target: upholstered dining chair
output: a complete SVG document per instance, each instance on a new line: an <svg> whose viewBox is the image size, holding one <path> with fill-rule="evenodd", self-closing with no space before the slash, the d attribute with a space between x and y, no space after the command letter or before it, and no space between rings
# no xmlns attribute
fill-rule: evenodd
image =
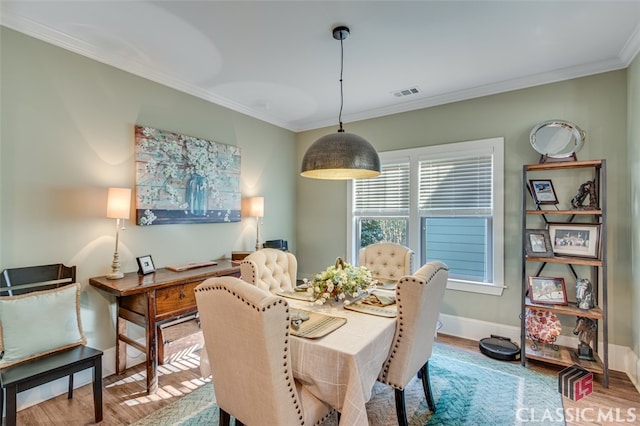
<svg viewBox="0 0 640 426"><path fill-rule="evenodd" d="M297 274L297 258L291 253L277 249L269 248L263 248L248 255L240 264L241 274L241 278L245 281L255 285L261 289L274 293L291 290L295 287Z"/></svg>
<svg viewBox="0 0 640 426"><path fill-rule="evenodd" d="M331 408L311 394L305 387L294 379L290 357L290 314L288 304L285 300L235 277L209 278L195 288L195 294L208 358L210 364L215 398L220 411L220 426L228 426L232 415L236 420L236 425L318 425L332 413Z"/></svg>
<svg viewBox="0 0 640 426"><path fill-rule="evenodd" d="M395 399L398 422L399 426L407 426L404 390L416 373L420 372L423 388L429 409L434 412L436 408L430 386L428 364L431 355L436 326L448 278L448 267L442 262L434 261L423 265L413 276L405 276L400 279L396 287L397 321L395 334L388 358L384 363L378 378L380 382L387 384L395 389Z"/></svg>
<svg viewBox="0 0 640 426"><path fill-rule="evenodd" d="M371 272L373 278L382 281L396 281L406 275L410 275L412 271L412 260L414 252L407 247L394 243L383 242L371 244L359 250L359 266L366 266Z"/></svg>

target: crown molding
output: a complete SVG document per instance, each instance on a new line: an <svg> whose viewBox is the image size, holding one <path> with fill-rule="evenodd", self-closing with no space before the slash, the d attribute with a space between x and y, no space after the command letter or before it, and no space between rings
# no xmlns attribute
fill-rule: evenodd
<svg viewBox="0 0 640 426"><path fill-rule="evenodd" d="M314 121L302 124L279 119L260 110L247 107L221 96L216 95L158 71L140 62L124 56L101 50L80 40L22 17L6 13L0 13L0 24L14 30L80 55L199 98L281 128L295 132L301 132L336 125L338 120L332 118ZM625 68L631 63L640 50L640 24L621 50L617 59L588 64L520 78L417 99L395 105L372 109L352 114L343 115L343 123L359 121L412 111L537 86Z"/></svg>

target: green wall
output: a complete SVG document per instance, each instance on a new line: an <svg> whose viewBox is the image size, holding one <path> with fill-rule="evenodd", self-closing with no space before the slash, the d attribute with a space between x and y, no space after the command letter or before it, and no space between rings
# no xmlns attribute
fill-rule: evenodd
<svg viewBox="0 0 640 426"><path fill-rule="evenodd" d="M610 322L610 342L628 347L631 343L631 305L629 193L627 150L627 88L626 71L622 70L480 98L384 117L347 124L345 130L365 137L379 151L385 151L496 137L505 137L505 291L501 297L449 290L445 297L443 313L519 327L521 268L521 173L523 164L538 163L539 157L529 144L529 130L539 122L550 119L564 119L574 122L587 132L587 141L577 157L582 160L607 159L608 220L609 292ZM297 255L300 260L299 268L304 274L322 270L347 251L347 183L315 180L298 177ZM324 134L336 131L336 127L298 133L298 163L309 144ZM584 178L555 190L566 200L573 196ZM565 265L554 265L563 269L547 267L545 273L567 273Z"/></svg>
<svg viewBox="0 0 640 426"><path fill-rule="evenodd" d="M261 231L263 239L286 238L295 246L295 178L297 171L293 133L138 77L1 27L0 40L1 63L0 204L0 269L61 262L78 265L78 278L83 286L82 321L90 344L103 348L114 347L115 310L112 299L88 285L88 278L109 273L115 242L115 221L105 218L107 189L110 185L135 188L134 125L141 124L238 146L242 152L242 192L244 196L261 195L265 197L265 219ZM138 226L131 223L120 235L120 258L124 272L137 270L136 256L151 254L157 267L184 262L230 257L232 250L251 250L255 244L255 218L236 223Z"/></svg>
<svg viewBox="0 0 640 426"><path fill-rule="evenodd" d="M79 265L78 275L83 287L83 321L91 344L104 348L113 346L114 300L87 285L89 277L108 273L114 246L114 222L105 218L107 186L135 186L133 124L142 124L239 146L242 150L242 195L264 195L266 202L262 239L285 238L298 258L300 274L314 273L333 263L337 256L346 256L346 183L299 178L298 169L304 150L319 137L338 127L303 132L298 135L36 40L2 27L0 34L1 71L0 172L0 268L60 262ZM630 212L638 213L640 125L630 119L640 114L638 58L628 71L618 71L349 124L345 128L368 139L379 151L409 148L502 136L505 140L505 282L508 287L500 297L447 291L444 313L515 326L519 325L520 269L520 202L522 165L539 161L528 141L529 130L541 121L553 118L571 120L587 131L587 141L578 159L607 158L609 223L610 342L631 347L639 354L640 273L630 266L640 247L639 225L630 222ZM136 255L151 254L157 265L225 257L233 250L250 250L256 237L254 219L232 224L167 225L148 227L129 226L121 235L120 253L124 271L134 271ZM555 189L565 197L575 193L576 185Z"/></svg>
<svg viewBox="0 0 640 426"><path fill-rule="evenodd" d="M640 72L640 56L638 56L628 69L628 145L630 180L630 192L628 196L631 201L631 219L633 217L631 233L631 243L632 293L631 306L632 342L630 346L638 358L640 358L640 264L638 260L640 256L640 222L636 219L640 217L640 118ZM640 384L640 359L636 367L636 383Z"/></svg>

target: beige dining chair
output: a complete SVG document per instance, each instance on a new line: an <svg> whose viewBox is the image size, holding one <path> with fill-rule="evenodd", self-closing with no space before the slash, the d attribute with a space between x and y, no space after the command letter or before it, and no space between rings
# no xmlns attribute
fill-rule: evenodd
<svg viewBox="0 0 640 426"><path fill-rule="evenodd" d="M359 266L366 266L371 272L373 278L382 281L396 281L406 275L410 275L412 271L412 261L414 253L411 249L402 245L394 243L383 242L371 244L359 250Z"/></svg>
<svg viewBox="0 0 640 426"><path fill-rule="evenodd" d="M428 364L432 351L434 336L448 278L448 267L442 262L434 261L423 265L413 276L405 276L400 279L396 288L397 318L395 336L388 356L379 375L378 380L394 388L398 422L400 426L407 426L404 390L416 373L420 372L423 388L429 409L434 412L436 408L430 386Z"/></svg>
<svg viewBox="0 0 640 426"><path fill-rule="evenodd" d="M249 284L235 277L217 277L208 279L196 287L195 293L207 355L210 363L213 387L217 404L220 410L220 426L228 426L232 415L236 420L236 424L253 425L318 425L331 414L332 409L309 392L307 388L293 378L290 345L290 313L287 301Z"/></svg>
<svg viewBox="0 0 640 426"><path fill-rule="evenodd" d="M291 290L296 286L297 268L297 259L292 253L272 248L263 248L248 255L240 264L241 278L245 281L274 294L280 291L286 291Z"/></svg>

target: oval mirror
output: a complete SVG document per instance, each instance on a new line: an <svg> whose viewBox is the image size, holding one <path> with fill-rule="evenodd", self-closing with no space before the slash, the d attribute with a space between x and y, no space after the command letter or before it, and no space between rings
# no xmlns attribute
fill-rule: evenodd
<svg viewBox="0 0 640 426"><path fill-rule="evenodd" d="M562 158L574 156L574 154L582 148L587 134L576 125L570 122L562 120L548 120L537 125L530 131L530 142L533 148L539 153L544 156L552 158Z"/></svg>

